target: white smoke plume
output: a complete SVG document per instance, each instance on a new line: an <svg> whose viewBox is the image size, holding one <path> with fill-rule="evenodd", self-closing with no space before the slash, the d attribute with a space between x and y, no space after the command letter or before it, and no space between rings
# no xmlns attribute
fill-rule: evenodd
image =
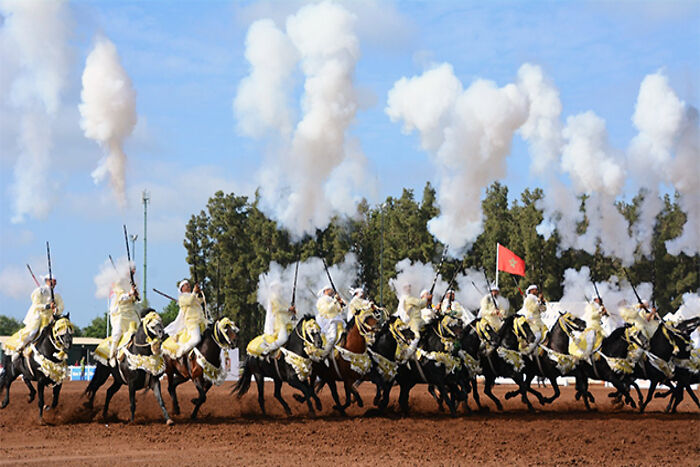
<svg viewBox="0 0 700 467"><path fill-rule="evenodd" d="M299 264L297 281L296 300L297 316L312 315L316 313L315 305L317 298L317 294L323 287L330 285L321 258L313 257ZM278 295L282 303L291 304L295 270L295 262L284 268L276 262L271 262L269 270L259 276L257 297L258 303L267 308L268 301L273 294ZM348 253L342 262L329 267L329 272L338 291L347 303L350 298L349 288L361 285L357 283L359 267L356 256L352 253Z"/></svg>
<svg viewBox="0 0 700 467"><path fill-rule="evenodd" d="M126 206L126 171L127 157L124 151L124 141L132 132L137 122L136 103L136 94L128 75L122 66L115 45L105 37L98 37L93 49L87 57L82 79L81 103L79 109L82 118L80 124L86 137L94 140L100 144L105 154L92 174L94 181L99 184L107 175L121 208Z"/></svg>
<svg viewBox="0 0 700 467"><path fill-rule="evenodd" d="M468 268L460 274L455 281L457 285L457 289L455 293L455 299L461 303L467 309L473 311L479 309L482 297L489 293L491 284L487 282L485 277L482 271Z"/></svg>
<svg viewBox="0 0 700 467"><path fill-rule="evenodd" d="M12 223L22 222L27 217L44 218L51 209L55 184L49 179L53 133L52 126L55 115L60 106L62 94L65 88L70 62L70 51L68 44L70 29L70 16L68 7L65 1L15 0L2 0L0 4L0 13L4 18L4 23L0 31L0 60L4 66L3 74L8 73L9 103L16 111L19 117L18 154L14 169L14 179L10 189L14 199Z"/></svg>
<svg viewBox="0 0 700 467"><path fill-rule="evenodd" d="M412 262L410 259L406 258L396 264L396 277L389 280L389 284L398 298L407 293L412 296L419 297L423 289L430 289L435 278L435 268L432 263ZM449 284L439 274L434 291L434 297L433 302L436 303Z"/></svg>
<svg viewBox="0 0 700 467"><path fill-rule="evenodd" d="M700 317L700 296L696 293L689 292L682 295L683 303L676 312L666 315L664 318L669 321L674 322L678 322L696 317Z"/></svg>
<svg viewBox="0 0 700 467"><path fill-rule="evenodd" d="M444 63L416 77L399 79L389 92L386 112L393 121L403 121L403 131L409 133L415 129L419 132L423 149L429 152L438 169L438 204L442 214L428 222L428 228L438 240L453 247L451 251L455 252L474 241L482 230L481 193L485 187L504 176L506 171L505 157L509 154L514 133L527 121L529 105L527 94L514 83L500 88L493 82L478 78L464 91L461 83L455 76L451 65Z"/></svg>
<svg viewBox="0 0 700 467"><path fill-rule="evenodd" d="M672 185L681 195L680 203L688 218L681 236L666 243L670 253L676 255L683 252L691 256L698 252L700 237L700 189L697 182L697 174L700 169L700 135L698 131L697 110L680 100L671 87L666 76L660 71L646 76L641 83L632 121L639 132L631 142L628 151L628 161L630 168L636 175L639 185L646 189L646 196L642 204L639 218L633 227L633 233L644 255L651 253L651 243L655 218L664 206L658 195L660 184Z"/></svg>
<svg viewBox="0 0 700 467"><path fill-rule="evenodd" d="M134 266L132 261L130 264L125 256L117 258L114 264L108 259L101 264L98 272L93 279L96 288L95 295L96 298L108 298L114 284L118 283L123 290L130 290L131 287L130 282L129 265Z"/></svg>
<svg viewBox="0 0 700 467"><path fill-rule="evenodd" d="M590 275L590 270L586 265L577 271L571 268L566 270L562 284L564 288L563 295L560 302L572 302L591 301L597 296ZM624 300L629 304L636 304L637 300L631 285L628 281L619 279L618 277L613 275L605 281L597 281L596 283L598 290L609 313L616 314L619 303ZM644 282L634 286L642 299L650 300L653 288L652 284L648 282Z"/></svg>
<svg viewBox="0 0 700 467"><path fill-rule="evenodd" d="M233 104L240 131L248 136L259 137L269 132L279 137L273 145L260 175L263 204L279 222L296 237L327 226L333 213L352 214L355 205L353 193L364 181L363 167L364 155L359 151L349 149L348 128L354 120L359 105L358 95L353 82L355 66L359 56L359 42L355 32L355 16L340 5L328 1L304 6L287 18L284 33L269 19L256 21L249 29L246 41L246 56L251 66L250 74L241 81ZM294 81L294 72L298 66L303 76L303 93L301 99L301 117L295 124L290 104ZM354 170L345 173L348 162Z"/></svg>

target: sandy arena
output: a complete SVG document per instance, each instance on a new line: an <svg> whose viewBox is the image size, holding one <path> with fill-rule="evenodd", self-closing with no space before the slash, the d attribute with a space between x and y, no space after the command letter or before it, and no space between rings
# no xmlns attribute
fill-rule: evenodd
<svg viewBox="0 0 700 467"><path fill-rule="evenodd" d="M405 418L392 413L386 418L363 418L364 409L350 408L350 418L341 418L331 413L330 394L326 388L320 396L325 407L316 419L307 418L306 409L293 400L289 388L285 387L284 396L294 411L294 417L285 417L269 386L265 389L269 417L260 417L255 386L239 401L229 395L230 383L211 390L201 413L201 420L190 422L187 418L195 392L192 383L181 385L179 392L183 415L175 417L176 426L166 427L152 393L138 394L136 422L128 425L128 396L125 387L112 400L110 419L106 422L81 407L85 382L68 382L64 386L58 411L46 413L46 427L38 424L36 403L26 404L26 389L19 380L14 384L11 405L0 413L0 464L38 464L55 463L116 465L131 463L154 465L214 464L253 465L265 461L265 465L349 464L416 465L422 464L461 465L479 464L506 465L556 464L677 465L700 465L700 414L686 397L677 415L663 414L664 402L657 399L650 405L648 413L641 415L629 409L616 410L606 396L610 389L592 385L599 411L587 414L573 397L573 388L565 387L559 400L534 414L527 414L519 400L504 401L505 413L492 412L458 416L454 419L440 413L424 387L414 388L411 398L412 416ZM359 388L365 402L371 404L374 388L366 383ZM101 408L105 393L103 387L96 398L96 407ZM501 398L509 386L500 386L495 393ZM391 408L395 407L398 390L394 388Z"/></svg>

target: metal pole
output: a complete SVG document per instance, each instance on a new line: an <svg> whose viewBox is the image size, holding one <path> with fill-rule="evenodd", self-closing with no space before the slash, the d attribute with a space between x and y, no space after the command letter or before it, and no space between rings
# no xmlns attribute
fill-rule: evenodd
<svg viewBox="0 0 700 467"><path fill-rule="evenodd" d="M380 212L381 222L381 228L380 251L380 307L383 307L383 261L384 239L384 210L386 203L382 203Z"/></svg>
<svg viewBox="0 0 700 467"><path fill-rule="evenodd" d="M132 250L132 260L134 263L135 265L136 261L136 254L135 243L138 237L138 234L130 234L130 238L132 245L131 252Z"/></svg>
<svg viewBox="0 0 700 467"><path fill-rule="evenodd" d="M499 249L500 244L498 243L497 242L497 246L496 265L496 287L498 287L499 277L499 269L498 265L499 261Z"/></svg>
<svg viewBox="0 0 700 467"><path fill-rule="evenodd" d="M142 194L142 198L144 209L144 216L143 239L144 256L143 261L143 282L142 293L143 301L147 303L147 240L147 207L150 200L150 194L145 188Z"/></svg>

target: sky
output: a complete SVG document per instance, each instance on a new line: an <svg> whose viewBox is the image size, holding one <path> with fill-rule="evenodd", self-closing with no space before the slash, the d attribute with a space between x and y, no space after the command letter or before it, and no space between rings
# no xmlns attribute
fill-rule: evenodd
<svg viewBox="0 0 700 467"><path fill-rule="evenodd" d="M189 274L182 242L187 219L204 208L208 198L217 190L251 196L260 182L259 175L269 161L269 138L255 139L242 132L232 105L241 81L251 72L245 55L247 30L254 21L270 17L279 28L307 2L148 1L67 2L66 37L63 82L59 102L50 117L49 170L41 184L48 187L46 212L16 220L15 172L20 154L21 116L29 112L21 100L23 55L18 48L0 41L0 99L0 313L21 319L26 312L33 283L24 265L28 262L37 274L46 274L45 242L50 240L54 274L72 320L83 327L106 310L106 299L96 297L94 278L109 255L124 256L123 222L138 236L135 254L141 283L143 223L142 190L149 189L148 260L148 286L176 294L176 282ZM351 71L358 109L345 131L365 156L366 189L355 193L376 203L387 196L399 196L403 187L421 191L426 181L438 184L439 172L416 131L408 134L387 115L387 95L399 78L416 76L440 63L448 62L465 88L479 77L503 86L514 81L523 63L537 64L558 87L564 117L591 110L604 119L611 145L623 150L637 133L632 117L642 79L661 70L679 99L697 108L700 77L700 4L696 2L399 2L362 0L340 4L354 15L359 54ZM111 40L135 93L136 127L123 139L126 156L126 206L121 209L108 182L94 183L91 174L105 153L96 141L87 137L81 127L81 79L87 58L99 37ZM525 188L539 186L542 181L531 173L527 142L517 133L505 157L506 169L501 180L515 197ZM0 0L0 37L7 33L11 8ZM303 87L302 77L292 79L292 99L298 109ZM149 291L152 306L161 309L167 300ZM619 198L629 199L637 187L627 182Z"/></svg>

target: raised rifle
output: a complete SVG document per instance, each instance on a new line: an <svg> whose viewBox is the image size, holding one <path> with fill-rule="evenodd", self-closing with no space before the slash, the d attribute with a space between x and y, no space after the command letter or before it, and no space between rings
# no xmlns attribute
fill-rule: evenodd
<svg viewBox="0 0 700 467"><path fill-rule="evenodd" d="M594 289L596 293L596 295L600 303L601 308L602 307L604 306L603 303L602 297L601 297L599 292L595 281L592 281L594 286Z"/></svg>
<svg viewBox="0 0 700 467"><path fill-rule="evenodd" d="M331 276L326 262L324 257L322 255L321 257L325 271L331 286L334 292L339 296L341 295L339 293L335 286Z"/></svg>
<svg viewBox="0 0 700 467"><path fill-rule="evenodd" d="M197 254L195 250L193 257L193 273L195 285L199 284L199 281L197 271ZM206 317L210 320L211 318L208 311L206 304L206 298L203 290L201 290L201 284L200 286L200 290L202 301L201 305L202 309L205 313ZM193 235L193 244L196 250L197 245L197 238Z"/></svg>
<svg viewBox="0 0 700 467"><path fill-rule="evenodd" d="M491 292L490 287L489 288L488 293L491 298L493 304L496 309L497 311L498 309L498 305L494 297ZM486 281L487 287L489 282L486 273L485 269L482 268L482 271L484 275Z"/></svg>
<svg viewBox="0 0 700 467"><path fill-rule="evenodd" d="M177 302L177 299L155 288L152 289L152 290L157 293L163 296L164 297Z"/></svg>
<svg viewBox="0 0 700 467"><path fill-rule="evenodd" d="M444 294L443 294L439 303L442 304L449 290L451 290L453 286L455 280L457 276L461 271L464 264L463 260L455 271L450 280ZM453 301L452 296L449 301L449 306L451 310L452 299Z"/></svg>
<svg viewBox="0 0 700 467"><path fill-rule="evenodd" d="M33 280L37 286L38 287L40 287L40 284L28 263L26 266L30 273L33 279Z"/></svg>
<svg viewBox="0 0 700 467"><path fill-rule="evenodd" d="M294 278L293 287L293 291L292 295L291 306L293 307L295 306L296 294L297 283L299 266L299 262L300 258L296 261Z"/></svg>
<svg viewBox="0 0 700 467"><path fill-rule="evenodd" d="M446 245L442 252L441 259L439 264L429 292L431 297L432 297L438 278L439 277L442 266L446 258L446 254L449 247L450 246ZM429 301L429 305L431 304L432 300L432 298L430 303Z"/></svg>
<svg viewBox="0 0 700 467"><path fill-rule="evenodd" d="M130 283L134 291L134 294L137 301L140 301L138 290L136 287L134 276L134 270L131 265L131 258L129 244L129 239L126 225L124 223L123 227L126 247L128 263L129 272L130 276Z"/></svg>
<svg viewBox="0 0 700 467"><path fill-rule="evenodd" d="M47 256L48 265L49 279L49 287L51 300L51 304L55 304L55 299L53 282L52 269L50 253L49 241L46 242Z"/></svg>
<svg viewBox="0 0 700 467"><path fill-rule="evenodd" d="M112 254L108 255L109 261L110 259L111 264L116 271L117 269L117 268L113 259L111 255Z"/></svg>
<svg viewBox="0 0 700 467"><path fill-rule="evenodd" d="M631 286L635 296L638 301L638 304L643 308L648 310L646 306L644 305L642 300L638 294L634 285L630 279L626 268L623 268L623 270L627 279Z"/></svg>

